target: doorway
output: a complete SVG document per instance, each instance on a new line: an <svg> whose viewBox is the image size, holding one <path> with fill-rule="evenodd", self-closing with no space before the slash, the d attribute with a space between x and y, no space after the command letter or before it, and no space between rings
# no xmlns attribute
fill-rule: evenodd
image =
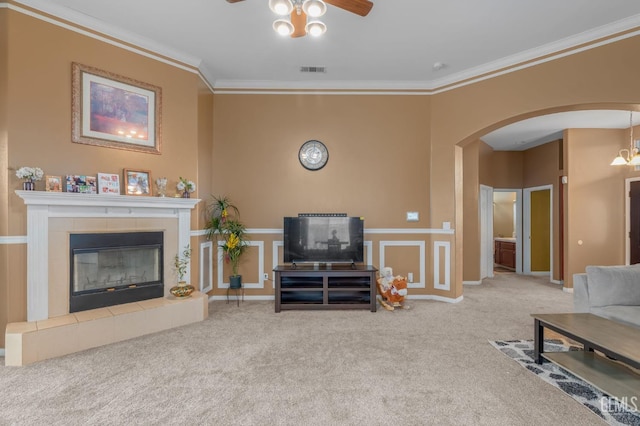
<svg viewBox="0 0 640 426"><path fill-rule="evenodd" d="M498 268L501 270L512 270L517 273L522 274L522 268L522 189L502 188L493 190L493 234L494 246L496 250L494 254L494 268Z"/></svg>
<svg viewBox="0 0 640 426"><path fill-rule="evenodd" d="M626 193L628 196L626 199L626 234L629 238L626 238L626 256L627 264L635 264L640 263L640 178L630 178L626 180Z"/></svg>
<svg viewBox="0 0 640 426"><path fill-rule="evenodd" d="M515 241L515 272L521 275L523 270L522 255L522 208L523 198L521 189L505 188L496 189L485 185L480 185L480 265L481 279L493 277L496 258L495 246L497 237ZM506 199L503 205L500 199ZM493 213L496 206L497 214ZM496 218L496 214L501 217Z"/></svg>

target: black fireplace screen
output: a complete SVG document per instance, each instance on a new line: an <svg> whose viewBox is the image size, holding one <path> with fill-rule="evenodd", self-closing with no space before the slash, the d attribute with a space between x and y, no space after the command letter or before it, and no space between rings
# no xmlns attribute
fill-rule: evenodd
<svg viewBox="0 0 640 426"><path fill-rule="evenodd" d="M163 232L128 232L119 233L70 234L70 312L74 312L164 296L163 273Z"/></svg>
<svg viewBox="0 0 640 426"><path fill-rule="evenodd" d="M134 285L142 285L160 281L160 269L161 247L155 246L143 247L130 247L101 249L97 250L91 249L77 249L74 253L74 263L73 292L81 292L92 290L99 290Z"/></svg>

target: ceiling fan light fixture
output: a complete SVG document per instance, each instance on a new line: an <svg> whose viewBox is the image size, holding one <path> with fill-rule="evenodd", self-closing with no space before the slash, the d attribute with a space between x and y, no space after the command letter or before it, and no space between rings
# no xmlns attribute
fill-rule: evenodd
<svg viewBox="0 0 640 426"><path fill-rule="evenodd" d="M323 16L326 12L327 8L326 4L321 0L305 0L303 4L302 3L302 8L305 14L311 17L316 18Z"/></svg>
<svg viewBox="0 0 640 426"><path fill-rule="evenodd" d="M282 16L290 14L293 10L293 3L289 0L269 0L269 6L272 11L277 14Z"/></svg>
<svg viewBox="0 0 640 426"><path fill-rule="evenodd" d="M294 30L292 23L285 19L279 19L275 21L274 20L273 26L274 30L279 34L283 36L288 36L292 34Z"/></svg>
<svg viewBox="0 0 640 426"><path fill-rule="evenodd" d="M615 166L620 165L624 165L628 164L628 163L627 159L623 157L623 151L626 152L627 150L625 149L620 151L618 156L610 163L610 165Z"/></svg>
<svg viewBox="0 0 640 426"><path fill-rule="evenodd" d="M316 21L311 21L306 24L305 28L306 32L312 36L316 37L320 36L325 33L327 28L325 24L321 21L315 20Z"/></svg>
<svg viewBox="0 0 640 426"><path fill-rule="evenodd" d="M629 125L630 137L630 144L629 149L621 149L618 154L618 156L609 164L613 166L621 165L640 166L640 149L636 147L634 142L633 131L633 111L630 111Z"/></svg>

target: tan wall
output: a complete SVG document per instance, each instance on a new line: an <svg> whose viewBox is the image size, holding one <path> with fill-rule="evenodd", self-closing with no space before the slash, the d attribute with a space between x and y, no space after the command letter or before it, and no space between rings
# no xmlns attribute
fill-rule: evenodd
<svg viewBox="0 0 640 426"><path fill-rule="evenodd" d="M9 111L0 108L0 161L5 171L0 179L1 210L8 210L8 215L2 214L1 236L26 236L26 207L13 190L20 189L20 181L15 176L15 169L21 166L36 166L53 175L80 174L94 175L99 172L122 173L122 168L137 168L151 171L152 177L166 176L169 180L169 195L173 194L178 177L182 176L196 181L200 178L199 149L210 145L211 134L207 135L200 127L206 127L207 120L211 123L211 110L199 120L199 107L198 96L200 81L196 72L187 71L62 28L8 9L0 9L0 64L5 72L0 73L1 105L10 105ZM71 74L72 62L77 62L162 87L162 155L157 155L71 143ZM4 323L26 319L26 247L22 245L3 245L0 250L3 261L11 259L13 267L9 273L4 267L0 276L0 295L6 294L0 307L0 328L4 329ZM43 190L43 183L38 181L36 189ZM0 334L0 346L4 345L4 334Z"/></svg>
<svg viewBox="0 0 640 426"><path fill-rule="evenodd" d="M629 177L638 177L639 173L629 166L614 167L609 165L619 149L628 146L629 136L628 130L609 130L571 129L566 132L568 175L568 188L567 221L569 225L567 235L567 273L564 280L572 283L572 273L583 272L588 265L612 265L625 263L625 179Z"/></svg>
<svg viewBox="0 0 640 426"><path fill-rule="evenodd" d="M477 140L466 146L463 151L463 201L465 208L463 219L464 238L463 251L463 281L478 281L480 277L480 229L479 196L480 181L479 179L481 159L491 155L493 151L490 147L479 140ZM481 158L481 152L485 153Z"/></svg>
<svg viewBox="0 0 640 426"><path fill-rule="evenodd" d="M282 217L303 212L342 212L365 217L365 227L426 227L429 223L429 124L430 98L423 96L332 96L309 95L216 95L214 109L214 193L229 195L240 208L243 220L251 227L273 228L282 226ZM325 143L329 151L329 161L323 169L314 172L303 169L298 159L298 152L303 142L315 138ZM420 222L406 223L406 211L420 212Z"/></svg>
<svg viewBox="0 0 640 426"><path fill-rule="evenodd" d="M430 226L429 181L430 98L425 96L235 95L216 95L214 104L213 195L228 195L239 208L243 222L251 229L281 229L283 217L305 212L341 212L365 218L365 228L425 228ZM400 235L368 234L364 239L372 242L373 264L379 266L380 243L389 240L410 242L407 247L385 247L385 266L392 266L396 274L414 273L414 282L423 282L427 289L414 289L414 293L433 293L431 258L433 240L450 240L449 236L433 237L409 233ZM262 266L255 248L242 263L239 271L251 281L261 265L267 273L282 257L281 251L273 252L273 243L282 239L281 232L250 234L251 241L264 245L264 260ZM321 140L329 150L328 164L318 172L303 169L297 157L300 146L309 139ZM249 295L272 294L272 284L262 289L246 289ZM425 241L425 258L420 258L413 241ZM420 222L406 222L407 211L417 211L420 216ZM428 265L424 277L420 273L420 263ZM224 294L226 289L214 288L214 294ZM226 282L226 265L223 275ZM405 251L412 255L404 256Z"/></svg>
<svg viewBox="0 0 640 426"><path fill-rule="evenodd" d="M8 109L8 79L0 77L0 201L0 236L8 235L8 203L5 202L8 196L8 174L4 172L8 167L8 125L7 121ZM9 245L0 244L0 330L3 330L3 325L7 323L7 311L9 305L7 295L7 287L6 283L9 282L9 257L11 249ZM6 11L0 10L0 76L7 76L8 74L8 15ZM4 336L0 338L0 346L4 347Z"/></svg>
<svg viewBox="0 0 640 426"><path fill-rule="evenodd" d="M432 146L432 158L450 164L455 153L454 144L464 146L490 131L515 121L541 114L585 108L604 108L627 109L640 99L640 81L634 77L634 71L640 64L640 58L627 55L631 51L640 48L640 37L634 37L495 78L435 95L432 100L433 121ZM455 186L456 170L433 164L432 175L438 175L437 187L432 187L432 220L455 216L456 209L463 209L462 205L456 205L448 192ZM460 120L460 111L471 111L475 113L465 115L465 120ZM571 287L565 274L565 286ZM620 235L618 244L624 243ZM462 226L462 220L456 226ZM573 226L569 219L568 226Z"/></svg>

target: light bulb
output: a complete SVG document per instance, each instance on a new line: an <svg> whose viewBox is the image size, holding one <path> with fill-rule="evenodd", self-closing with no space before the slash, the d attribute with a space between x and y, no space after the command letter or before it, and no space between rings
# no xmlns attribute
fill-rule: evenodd
<svg viewBox="0 0 640 426"><path fill-rule="evenodd" d="M279 19L274 22L273 25L274 30L279 34L283 36L288 36L292 34L294 30L293 25L288 21L284 19Z"/></svg>
<svg viewBox="0 0 640 426"><path fill-rule="evenodd" d="M309 16L315 18L319 17L325 14L327 8L325 3L320 0L306 0L303 4L303 11Z"/></svg>
<svg viewBox="0 0 640 426"><path fill-rule="evenodd" d="M312 36L317 37L325 33L326 31L326 25L320 21L312 21L307 24L305 28L306 32Z"/></svg>
<svg viewBox="0 0 640 426"><path fill-rule="evenodd" d="M275 13L279 15L286 15L290 14L293 9L293 5L290 0L269 0L269 6L271 10Z"/></svg>

